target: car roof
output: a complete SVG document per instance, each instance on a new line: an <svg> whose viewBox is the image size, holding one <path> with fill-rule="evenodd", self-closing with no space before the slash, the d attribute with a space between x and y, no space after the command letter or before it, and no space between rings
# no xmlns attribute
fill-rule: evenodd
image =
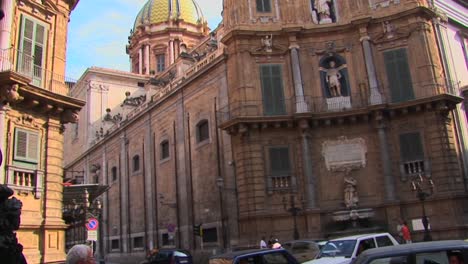
<svg viewBox="0 0 468 264"><path fill-rule="evenodd" d="M360 234L351 236L341 237L328 240L331 241L335 241L350 240L363 239L368 238L385 235L389 235L389 233L369 233L367 234Z"/></svg>
<svg viewBox="0 0 468 264"><path fill-rule="evenodd" d="M444 241L420 242L417 243L405 244L384 247L374 248L366 250L362 253L360 258L366 258L375 255L383 256L391 254L392 255L396 255L408 253L413 252L415 253L420 252L424 252L438 250L464 249L468 249L468 242L460 240L446 240Z"/></svg>
<svg viewBox="0 0 468 264"><path fill-rule="evenodd" d="M220 259L218 258L227 259L233 259L239 256L243 256L254 255L260 253L265 254L263 253L273 252L286 251L283 249L251 249L247 250L243 250L226 253L210 257L210 259Z"/></svg>
<svg viewBox="0 0 468 264"><path fill-rule="evenodd" d="M291 240L280 243L283 244L290 243L305 242L309 242L318 243L318 242L323 240L307 239L301 239L297 240Z"/></svg>

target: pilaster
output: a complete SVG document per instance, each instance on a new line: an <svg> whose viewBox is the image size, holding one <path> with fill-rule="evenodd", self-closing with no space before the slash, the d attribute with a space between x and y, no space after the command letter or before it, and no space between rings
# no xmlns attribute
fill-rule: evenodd
<svg viewBox="0 0 468 264"><path fill-rule="evenodd" d="M290 46L291 58L291 65L293 72L293 76L294 84L296 99L296 113L303 113L308 112L308 105L306 101L305 102L304 93L303 82L301 74L301 70L298 51L299 47L296 43L295 43Z"/></svg>
<svg viewBox="0 0 468 264"><path fill-rule="evenodd" d="M128 139L125 134L120 138L121 142L120 165L120 175L121 197L121 215L120 213L121 221L121 227L120 232L122 244L122 252L127 253L129 252L129 229L130 231L129 223L129 192L128 179L129 175L128 174Z"/></svg>
<svg viewBox="0 0 468 264"><path fill-rule="evenodd" d="M385 191L385 200L388 202L396 201L397 199L395 189L395 181L392 172L392 163L391 159L387 133L387 124L385 119L379 111L376 117L376 126L378 135L380 151L380 155L382 164L384 180L385 186L384 185Z"/></svg>
<svg viewBox="0 0 468 264"><path fill-rule="evenodd" d="M375 65L372 53L372 50L370 42L370 38L367 34L367 32L365 32L363 37L360 39L364 53L365 62L370 90L370 96L369 101L371 105L377 105L383 103L383 99L381 94L379 90L377 78Z"/></svg>
<svg viewBox="0 0 468 264"><path fill-rule="evenodd" d="M306 120L301 120L300 125L302 153L302 158L304 169L304 177L306 185L305 191L306 193L306 201L305 205L307 209L313 209L317 208L316 193L316 176L313 171L310 141L310 128Z"/></svg>

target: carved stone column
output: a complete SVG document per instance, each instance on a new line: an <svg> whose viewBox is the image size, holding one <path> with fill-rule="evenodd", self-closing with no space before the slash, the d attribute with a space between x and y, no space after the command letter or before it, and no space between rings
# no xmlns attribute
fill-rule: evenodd
<svg viewBox="0 0 468 264"><path fill-rule="evenodd" d="M305 205L307 209L312 209L317 207L316 198L316 183L315 179L316 175L314 175L312 163L312 158L310 148L310 140L309 133L310 129L309 128L306 120L301 120L300 124L301 128L301 139L302 153L302 157L304 168L304 177L306 185L305 192L306 190L306 201Z"/></svg>
<svg viewBox="0 0 468 264"><path fill-rule="evenodd" d="M13 0L5 0L1 1L1 9L4 13L4 17L0 21L0 50L4 50L10 48L11 31L13 18Z"/></svg>
<svg viewBox="0 0 468 264"><path fill-rule="evenodd" d="M364 53L366 68L367 70L368 80L370 87L370 96L369 101L371 105L383 104L383 99L378 87L378 83L376 75L376 70L373 58L371 46L369 41L370 37L369 36L365 36L360 39Z"/></svg>
<svg viewBox="0 0 468 264"><path fill-rule="evenodd" d="M8 106L3 104L4 103L0 103L0 152L1 150L3 160L0 164L0 184L6 184L5 171L5 142L7 137L6 134L7 133L6 128L6 124L5 122L8 109Z"/></svg>
<svg viewBox="0 0 468 264"><path fill-rule="evenodd" d="M139 50L138 51L138 55L139 57L138 62L139 60L138 67L138 73L141 74L142 74L143 64L143 59L142 48L141 46Z"/></svg>
<svg viewBox="0 0 468 264"><path fill-rule="evenodd" d="M143 74L149 75L150 71L150 47L149 45L145 45L145 53L144 51L145 57L145 73Z"/></svg>
<svg viewBox="0 0 468 264"><path fill-rule="evenodd" d="M291 66L293 71L293 75L294 85L296 97L296 113L301 113L308 112L308 106L306 101L305 100L304 94L303 83L301 73L301 69L299 61L299 56L298 52L299 46L297 45L293 45L290 47L291 57Z"/></svg>
<svg viewBox="0 0 468 264"><path fill-rule="evenodd" d="M397 199L395 191L395 183L394 178L392 172L392 164L389 147L387 137L386 125L383 119L377 121L377 126L379 142L380 152L384 177L385 189L385 198L387 202L396 201Z"/></svg>
<svg viewBox="0 0 468 264"><path fill-rule="evenodd" d="M121 142L121 146L120 163L121 165L119 169L120 174L119 177L121 189L121 216L122 214L121 220L121 224L120 233L122 244L122 251L125 253L129 252L129 219L129 195L128 176L129 178L128 171L128 161L127 157L128 151L128 140L125 134L120 137Z"/></svg>

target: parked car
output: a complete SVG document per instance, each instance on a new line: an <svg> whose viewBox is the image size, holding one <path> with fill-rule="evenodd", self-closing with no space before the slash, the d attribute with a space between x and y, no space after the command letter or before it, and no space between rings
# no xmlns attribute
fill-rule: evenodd
<svg viewBox="0 0 468 264"><path fill-rule="evenodd" d="M210 257L209 264L300 264L287 250L283 249L255 249L253 250L244 250L227 253Z"/></svg>
<svg viewBox="0 0 468 264"><path fill-rule="evenodd" d="M365 250L378 247L382 247L398 245L398 243L393 236L388 233L376 233L374 234L368 234L351 236L334 239L331 240L326 243L315 260L304 262L308 264L321 264L325 263L330 264L347 264L349 263Z"/></svg>
<svg viewBox="0 0 468 264"><path fill-rule="evenodd" d="M448 241L443 241L425 242L397 245L398 246L371 249L364 252L356 259L351 263L356 264L420 264L455 263L461 264L468 262L468 242L460 240L452 240Z"/></svg>
<svg viewBox="0 0 468 264"><path fill-rule="evenodd" d="M141 263L150 264L191 264L193 263L191 254L188 251L180 249L158 249L160 250L155 250L147 257L146 261L145 261Z"/></svg>
<svg viewBox="0 0 468 264"><path fill-rule="evenodd" d="M318 254L320 251L319 245L317 244L316 240L310 240L304 239L302 240L297 240L289 241L282 243L282 247L289 251L300 263L310 260L314 259Z"/></svg>

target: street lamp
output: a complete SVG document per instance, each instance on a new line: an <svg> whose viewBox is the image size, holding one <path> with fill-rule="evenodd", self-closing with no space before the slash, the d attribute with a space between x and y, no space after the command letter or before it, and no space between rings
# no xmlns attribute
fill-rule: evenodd
<svg viewBox="0 0 468 264"><path fill-rule="evenodd" d="M415 192L422 205L422 223L424 227L424 236L423 241L432 241L432 239L429 228L429 221L426 214L425 205L425 201L428 197L432 195L434 191L434 183L430 177L426 177L425 181L424 177L420 174L412 178L411 183L412 191Z"/></svg>
<svg viewBox="0 0 468 264"><path fill-rule="evenodd" d="M296 196L292 195L290 197L290 206L291 207L287 208L287 202L285 197L283 197L282 201L284 209L289 212L293 216L294 224L294 232L293 234L294 240L298 240L299 238L299 234L297 226L297 216L300 211L302 211L302 209L298 207L296 207L295 202L295 197Z"/></svg>

